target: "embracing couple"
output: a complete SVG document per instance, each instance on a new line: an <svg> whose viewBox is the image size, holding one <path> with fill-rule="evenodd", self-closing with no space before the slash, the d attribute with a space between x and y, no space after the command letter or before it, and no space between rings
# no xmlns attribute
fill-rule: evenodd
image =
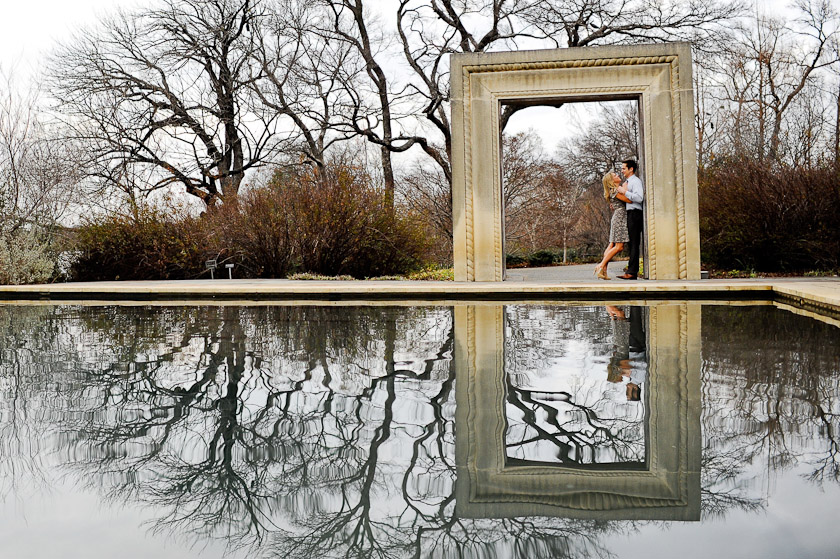
<svg viewBox="0 0 840 559"><path fill-rule="evenodd" d="M629 243L629 262L624 274L616 277L626 280L636 280L638 276L643 219L642 205L644 198L644 185L637 175L638 165L634 159L622 161L621 170L624 180L615 172L609 171L603 178L604 195L613 210L610 229L609 244L604 254L604 259L595 267L595 275L601 279L608 280L607 267L612 258L622 251L625 243Z"/></svg>

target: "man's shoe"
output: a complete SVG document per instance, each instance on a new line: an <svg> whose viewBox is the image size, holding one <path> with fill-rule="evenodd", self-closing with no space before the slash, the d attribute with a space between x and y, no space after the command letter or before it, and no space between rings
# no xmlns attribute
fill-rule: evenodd
<svg viewBox="0 0 840 559"><path fill-rule="evenodd" d="M629 280L636 280L638 276L627 273L626 273L622 275L616 276L618 279Z"/></svg>

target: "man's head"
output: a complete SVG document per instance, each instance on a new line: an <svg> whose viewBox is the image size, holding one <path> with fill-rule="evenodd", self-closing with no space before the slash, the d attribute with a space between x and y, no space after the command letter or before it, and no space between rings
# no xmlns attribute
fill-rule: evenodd
<svg viewBox="0 0 840 559"><path fill-rule="evenodd" d="M637 170L637 163L634 159L629 159L622 162L621 171L625 178L629 178L631 176L636 174Z"/></svg>

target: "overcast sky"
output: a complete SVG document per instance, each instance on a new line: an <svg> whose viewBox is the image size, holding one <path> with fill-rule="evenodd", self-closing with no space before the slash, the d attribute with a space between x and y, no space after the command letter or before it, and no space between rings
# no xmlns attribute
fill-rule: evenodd
<svg viewBox="0 0 840 559"><path fill-rule="evenodd" d="M15 66L15 74L28 74L31 67L37 67L43 57L58 41L67 39L75 31L83 26L95 22L99 16L120 5L130 5L129 2L117 0L17 0L13 2L4 2L4 7L0 20L0 63L6 71Z"/></svg>
<svg viewBox="0 0 840 559"><path fill-rule="evenodd" d="M150 4L152 0L5 0L0 20L0 65L7 70L14 65L22 69L37 67L43 57L57 42L68 38L83 26L95 23L99 17L120 6L128 7L139 4ZM789 0L757 0L758 4L766 8L778 8L787 4ZM373 0L373 3L387 3L395 0Z"/></svg>

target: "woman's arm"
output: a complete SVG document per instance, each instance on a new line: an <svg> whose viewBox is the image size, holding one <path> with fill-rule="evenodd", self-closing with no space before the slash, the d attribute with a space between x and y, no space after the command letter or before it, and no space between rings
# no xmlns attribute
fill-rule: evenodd
<svg viewBox="0 0 840 559"><path fill-rule="evenodd" d="M622 201L626 203L631 203L631 200L624 195L624 194L617 192L615 196L615 198Z"/></svg>

